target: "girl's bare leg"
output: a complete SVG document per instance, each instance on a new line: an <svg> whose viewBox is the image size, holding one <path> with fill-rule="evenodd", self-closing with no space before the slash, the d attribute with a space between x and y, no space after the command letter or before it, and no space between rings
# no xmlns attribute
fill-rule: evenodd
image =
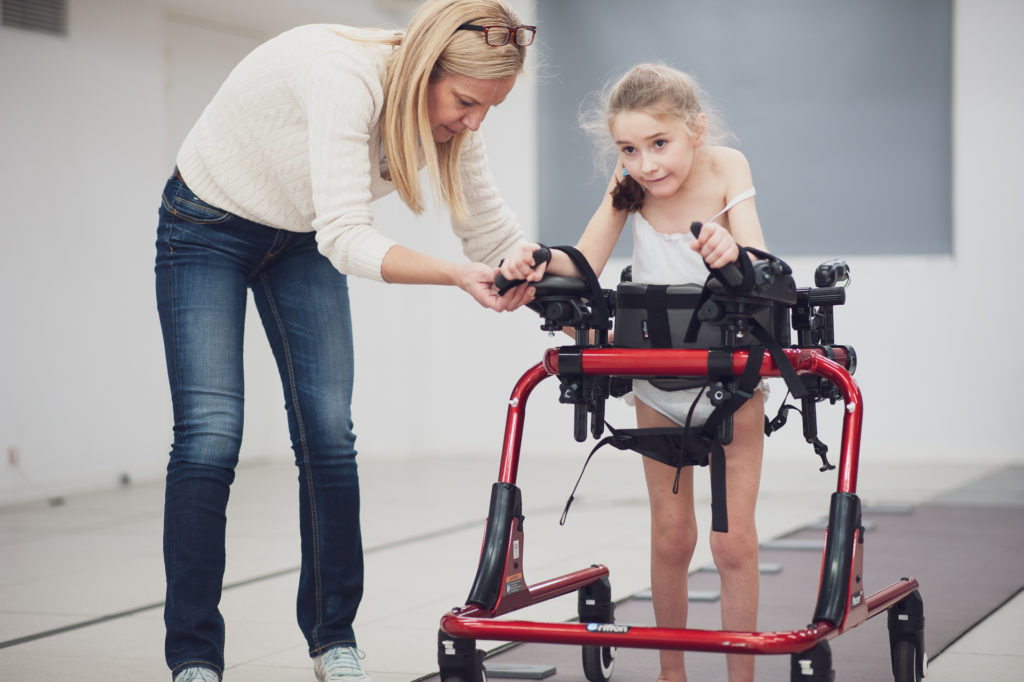
<svg viewBox="0 0 1024 682"><path fill-rule="evenodd" d="M759 596L758 543L755 522L755 510L762 465L764 400L762 392L758 391L734 416L733 441L726 449L728 533L711 532L711 548L722 583L722 627L726 630L751 631L756 629ZM651 573L653 604L658 627L685 628L688 614L688 571L698 536L693 507L693 467L686 467L679 472L678 494L672 493L677 469L643 457L651 510ZM661 671L658 682L686 682L683 651L666 650L660 652ZM754 679L754 656L736 654L726 656L729 682L748 682ZM674 426L673 422L638 400L636 404L638 428Z"/></svg>
<svg viewBox="0 0 1024 682"><path fill-rule="evenodd" d="M680 470L678 494L672 494L677 470L668 465L642 457L651 508L651 585L656 624L660 627L681 628L686 627L688 607L688 572L698 535L693 508L693 477L692 466ZM658 678L659 682L685 682L684 652L665 649L660 652L661 672ZM636 404L638 427L645 428L676 426L670 420L638 400Z"/></svg>
<svg viewBox="0 0 1024 682"><path fill-rule="evenodd" d="M753 396L735 413L733 419L733 442L725 448L726 457L727 504L729 527L728 533L712 532L710 540L712 553L721 579L721 603L723 630L756 631L759 596L758 538L755 523L755 507L760 483L763 449L764 395L756 390ZM730 653L727 657L728 682L751 682L754 678L755 656Z"/></svg>

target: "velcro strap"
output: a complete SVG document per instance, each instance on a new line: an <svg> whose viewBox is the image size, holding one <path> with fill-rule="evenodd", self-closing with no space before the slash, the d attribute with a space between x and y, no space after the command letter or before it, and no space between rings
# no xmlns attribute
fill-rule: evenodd
<svg viewBox="0 0 1024 682"><path fill-rule="evenodd" d="M707 364L709 377L733 377L732 352L723 350L713 349L709 349Z"/></svg>
<svg viewBox="0 0 1024 682"><path fill-rule="evenodd" d="M683 339L685 343L690 344L696 342L700 327L702 323L699 317L699 310L710 297L710 291L707 280L705 283L695 307ZM711 276L709 275L709 281Z"/></svg>
<svg viewBox="0 0 1024 682"><path fill-rule="evenodd" d="M719 425L741 407L752 394L760 380L760 369L765 349L761 346L752 346L749 351L748 359L743 372L733 389L733 397L719 405L713 410L706 420L701 431L710 439L715 440Z"/></svg>
<svg viewBox="0 0 1024 682"><path fill-rule="evenodd" d="M668 285L647 285L645 293L645 307L647 315L647 326L652 348L672 348L672 343L667 304Z"/></svg>
<svg viewBox="0 0 1024 682"><path fill-rule="evenodd" d="M745 247L738 245L738 256L735 262L742 274L742 283L734 287L728 287L735 293L745 293L753 290L755 285L754 278L753 264L748 255Z"/></svg>
<svg viewBox="0 0 1024 682"><path fill-rule="evenodd" d="M712 531L727 533L729 528L728 520L725 457L724 447L719 442L711 442L710 465L711 502L712 514Z"/></svg>
<svg viewBox="0 0 1024 682"><path fill-rule="evenodd" d="M689 292L672 291L666 292L664 307L673 310L683 309L697 311L705 298L699 290L694 290ZM662 286L658 285L646 284L644 288L644 292L622 291L617 292L617 304L624 308L645 308L648 304L648 300L646 290L653 286Z"/></svg>
<svg viewBox="0 0 1024 682"><path fill-rule="evenodd" d="M567 245L550 247L548 248L561 251L567 255L580 272L590 291L589 298L593 313L591 323L592 327L596 329L609 329L611 325L611 320L602 288L596 274L585 257L576 247Z"/></svg>
<svg viewBox="0 0 1024 682"><path fill-rule="evenodd" d="M757 320L751 319L752 332L756 338L764 344L779 370L789 390L796 399L805 398L808 394L807 389L799 377L788 358L783 351L781 346L768 331Z"/></svg>

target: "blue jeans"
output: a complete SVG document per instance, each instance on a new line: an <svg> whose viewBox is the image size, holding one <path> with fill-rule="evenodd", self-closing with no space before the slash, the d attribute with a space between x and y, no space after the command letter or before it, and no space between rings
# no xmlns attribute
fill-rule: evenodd
<svg viewBox="0 0 1024 682"><path fill-rule="evenodd" d="M167 471L164 520L166 660L173 672L191 664L223 671L224 621L218 609L224 572L226 508L241 441L243 414L243 335L247 290L251 289L282 379L285 407L299 481L301 564L297 602L297 618L312 656L338 644L355 645L352 623L362 595L363 563L359 515L359 487L350 409L353 374L353 350L347 281L317 249L314 234L278 230L246 220L200 201L177 176L172 176L164 187L156 246L156 290L173 406L173 442Z"/></svg>

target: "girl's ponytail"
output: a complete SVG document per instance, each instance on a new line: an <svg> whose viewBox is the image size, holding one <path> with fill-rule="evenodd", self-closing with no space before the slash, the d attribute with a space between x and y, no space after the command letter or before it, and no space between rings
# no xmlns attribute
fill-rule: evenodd
<svg viewBox="0 0 1024 682"><path fill-rule="evenodd" d="M632 213L640 210L643 204L644 196L644 191L640 184L627 174L616 182L616 186L611 192L613 207L617 210Z"/></svg>

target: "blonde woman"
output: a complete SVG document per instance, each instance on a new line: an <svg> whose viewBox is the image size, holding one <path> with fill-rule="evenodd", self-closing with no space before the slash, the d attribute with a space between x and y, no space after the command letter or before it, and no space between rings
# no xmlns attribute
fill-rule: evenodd
<svg viewBox="0 0 1024 682"><path fill-rule="evenodd" d="M536 28L524 25L502 0L433 0L423 5L405 32L358 29L336 25L309 25L289 30L257 48L233 70L188 135L162 197L157 243L156 286L174 413L174 435L166 481L164 552L167 584L165 655L175 681L218 681L224 672L224 621L218 610L225 562L225 510L239 451L243 409L242 341L247 289L251 289L279 368L300 486L301 568L296 612L320 681L365 680L353 625L363 586L358 480L351 417L353 350L346 275L394 283L458 285L483 306L499 311L516 309L532 297L525 286L499 297L492 289L496 263L524 246L517 220L494 189L477 130L491 107L505 100L521 71ZM399 245L374 228L369 202L395 190L415 213L425 208L418 173L424 166L432 188L448 207L468 262L447 262Z"/></svg>

